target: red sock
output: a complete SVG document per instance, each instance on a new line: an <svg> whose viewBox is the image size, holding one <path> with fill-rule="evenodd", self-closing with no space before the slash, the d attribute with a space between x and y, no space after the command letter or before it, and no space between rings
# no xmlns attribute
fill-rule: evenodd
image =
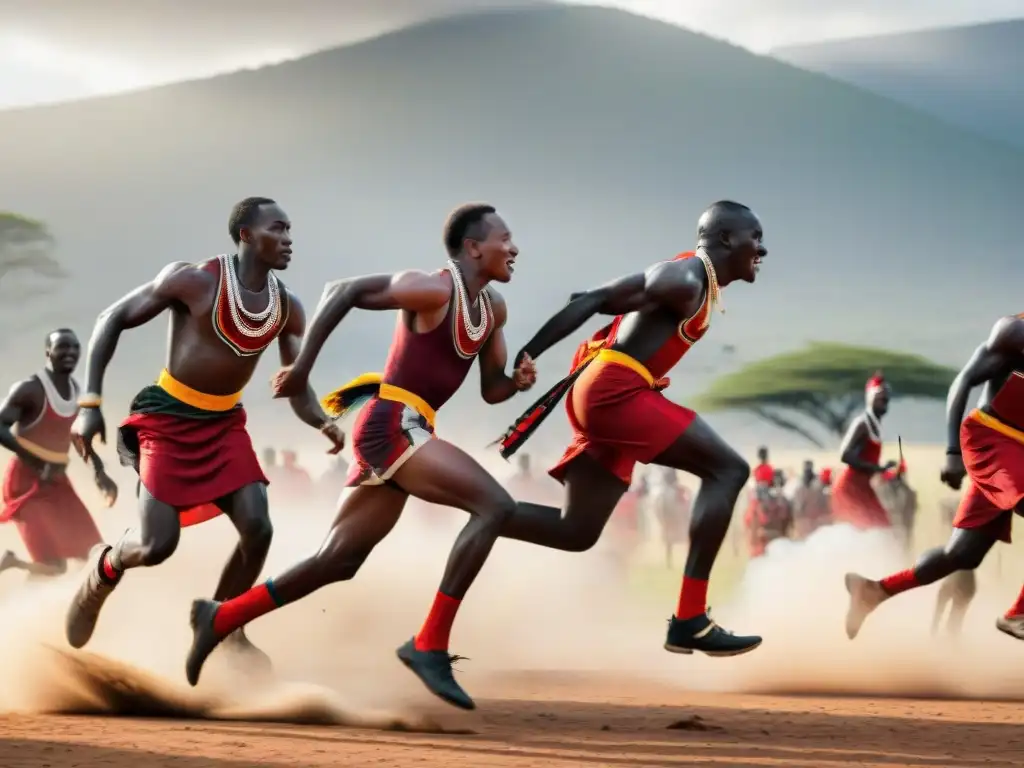
<svg viewBox="0 0 1024 768"><path fill-rule="evenodd" d="M705 614L707 608L706 604L708 587L708 581L683 576L679 600L675 617L681 621Z"/></svg>
<svg viewBox="0 0 1024 768"><path fill-rule="evenodd" d="M102 576L113 584L118 580L122 572L115 569L111 561L111 555L113 550L109 550L102 558L100 567Z"/></svg>
<svg viewBox="0 0 1024 768"><path fill-rule="evenodd" d="M1005 618L1012 618L1024 616L1024 588L1022 588L1015 603L1005 615Z"/></svg>
<svg viewBox="0 0 1024 768"><path fill-rule="evenodd" d="M430 611L414 641L414 648L421 651L448 651L450 635L456 614L461 603L460 599L453 598L439 591L436 596Z"/></svg>
<svg viewBox="0 0 1024 768"><path fill-rule="evenodd" d="M214 617L213 628L218 637L224 637L259 617L274 610L283 604L275 596L272 579L263 584L258 585L237 597L223 602L218 608Z"/></svg>
<svg viewBox="0 0 1024 768"><path fill-rule="evenodd" d="M917 587L921 586L917 580L914 569L908 569L903 571L895 573L881 580L880 584L884 592L889 596L893 596Z"/></svg>

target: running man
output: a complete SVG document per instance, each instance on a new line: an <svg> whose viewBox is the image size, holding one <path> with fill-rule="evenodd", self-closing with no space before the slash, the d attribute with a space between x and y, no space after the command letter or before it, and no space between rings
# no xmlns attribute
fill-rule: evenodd
<svg viewBox="0 0 1024 768"><path fill-rule="evenodd" d="M29 556L28 562L9 550L0 555L0 571L17 568L35 576L51 576L65 573L68 559L86 559L91 548L103 540L94 521L65 474L71 446L71 427L80 410L78 404L79 386L72 376L81 355L80 341L72 330L62 327L48 334L45 348L46 365L40 372L14 385L0 408L0 444L14 453L5 473L3 487L3 509L0 513L0 522L15 522ZM83 458L92 465L96 485L110 507L116 502L117 486L108 476L100 459L90 451Z"/></svg>
<svg viewBox="0 0 1024 768"><path fill-rule="evenodd" d="M227 226L238 255L223 255L194 264L175 262L162 269L155 279L125 296L100 314L88 350L87 392L78 399L82 410L73 429L79 451L90 451L95 436L106 443L106 428L101 408L104 376L121 333L149 322L170 309L167 368L136 396L117 436L121 462L137 471L140 525L128 531L114 546L100 545L93 550L83 581L69 609L65 628L70 645L81 649L91 638L103 604L130 568L156 566L174 554L183 528L225 513L239 533L239 543L226 566L215 592L218 600L236 596L252 586L262 568L272 537L265 477L251 443L241 398L263 352L278 339L281 362L289 365L297 355L306 321L301 303L273 273L288 267L292 253L291 222L283 210L270 198L251 197L235 205ZM340 450L345 437L321 408L313 391L305 387L291 398L291 406L302 421L319 430ZM241 633L235 636L238 649L259 654Z"/></svg>
<svg viewBox="0 0 1024 768"><path fill-rule="evenodd" d="M420 632L397 650L398 657L434 694L457 707L473 710L475 703L454 679L448 641L456 614L506 521L515 512L515 502L501 484L464 451L434 435L435 415L460 387L479 356L482 398L489 404L499 403L532 386L536 375L531 360L522 359L511 377L506 375L507 349L502 329L508 316L505 301L489 284L510 282L518 252L506 223L491 205L469 204L455 209L444 227L444 241L449 257L447 268L431 273L412 270L393 274L357 277L328 284L295 363L276 374L273 385L277 397L307 390L310 372L327 338L351 309L378 311L399 310L384 374L364 374L325 399L339 416L367 398L353 429L354 461L347 484L354 490L342 499L336 519L318 552L282 574L227 602L196 600L192 610L193 644L187 660L187 678L195 686L205 660L223 638L262 615L300 599L329 584L352 579L374 548L395 527L409 497L466 511L472 516L455 543L433 604Z"/></svg>
<svg viewBox="0 0 1024 768"><path fill-rule="evenodd" d="M547 322L516 358L532 361L597 313L617 316L577 350L571 374L554 387L507 431L500 450L506 458L515 452L568 390L567 410L575 439L550 474L567 489L564 511L521 502L501 535L563 551L582 552L595 545L618 501L629 486L635 463L654 464L694 474L703 481L694 503L689 534L690 543L679 600L663 647L672 652L727 656L749 652L762 643L758 636L735 636L721 628L708 617L706 599L710 573L729 526L738 497L751 473L748 463L691 410L671 402L662 393L669 383L665 376L708 330L713 309L721 304L720 289L738 280L753 283L766 252L760 221L747 206L725 200L709 207L699 219L697 250L572 297L567 306Z"/></svg>
<svg viewBox="0 0 1024 768"><path fill-rule="evenodd" d="M910 590L938 581L958 571L976 569L997 541L1010 542L1013 515L1024 512L1024 314L999 319L993 327L987 340L979 346L951 385L947 400L947 439L946 462L939 478L951 488L958 491L966 474L972 481L962 498L953 523L954 529L947 545L927 551L913 567L876 581L851 573L844 578L851 598L845 626L850 639L857 635L866 617L885 601ZM1024 588L1013 605L996 622L997 630L1024 641ZM979 406L963 419L970 393L976 386L983 386Z"/></svg>

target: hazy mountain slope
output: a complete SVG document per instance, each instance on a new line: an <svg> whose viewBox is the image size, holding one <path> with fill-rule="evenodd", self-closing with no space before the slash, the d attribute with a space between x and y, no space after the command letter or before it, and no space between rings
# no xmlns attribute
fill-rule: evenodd
<svg viewBox="0 0 1024 768"><path fill-rule="evenodd" d="M67 101L105 92L130 90L138 83L168 83L290 59L364 39L426 20L458 13L543 4L545 0L303 0L297 6L277 0L219 0L200 4L166 0L127 2L123 0L48 0L31 4L20 0L0 0L1 53L10 50L11 57L0 56L0 108Z"/></svg>
<svg viewBox="0 0 1024 768"><path fill-rule="evenodd" d="M513 349L574 289L606 280L692 246L695 218L704 205L723 196L747 201L763 215L771 252L757 286L736 286L726 293L728 312L675 378L684 393L704 385L710 372L729 364L719 345L736 344L740 360L778 351L811 338L874 340L960 362L999 311L1018 310L1018 239L1012 225L1024 200L1024 156L857 89L671 26L608 10L558 8L452 18L281 66L78 104L0 114L0 204L52 221L77 280L64 294L67 321L86 326L108 302L174 259L197 259L229 247L225 221L232 202L248 194L271 194L284 203L295 221L298 257L284 278L313 306L324 281L342 275L442 263L439 229L447 210L464 199L490 198L506 213L523 250L515 282L504 289L511 308L507 332ZM358 315L337 337L318 377L322 383L382 365L393 318ZM155 374L162 361L163 326L125 336L113 368L125 393ZM541 366L547 379L562 371L569 344ZM511 405L488 417L489 432L520 406Z"/></svg>
<svg viewBox="0 0 1024 768"><path fill-rule="evenodd" d="M954 123L1018 147L1024 147L1024 19L1012 21L830 42L778 49L772 53L780 59L813 71L823 73L926 111Z"/></svg>

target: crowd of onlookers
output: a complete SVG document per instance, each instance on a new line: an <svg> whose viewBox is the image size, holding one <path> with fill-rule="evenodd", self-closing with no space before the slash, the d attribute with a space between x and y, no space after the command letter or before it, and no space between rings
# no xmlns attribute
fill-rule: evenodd
<svg viewBox="0 0 1024 768"><path fill-rule="evenodd" d="M771 464L767 448L761 448L752 470L750 485L733 529L733 545L736 550L745 549L749 558L760 557L772 541L779 538L802 540L831 521L830 497L833 473L830 467L817 468L811 460L805 460L799 471L786 471ZM633 482L613 512L601 546L625 565L642 545L656 551L668 569L676 566L676 552L686 549L694 491L683 482L684 475L668 468L637 467ZM314 480L308 471L300 465L295 451L265 448L262 459L264 470L271 482L271 494L290 505L308 503L333 508L345 486L349 464L339 455L322 475ZM890 514L896 534L909 543L917 507L916 493L907 485L905 464L876 478L876 490ZM512 473L503 480L506 487L515 498L561 506L561 489L543 473L535 474L529 454L518 455Z"/></svg>
<svg viewBox="0 0 1024 768"><path fill-rule="evenodd" d="M828 467L817 470L811 460L805 460L800 471L791 475L771 464L767 447L758 450L758 463L752 470L751 484L743 517L742 531L750 558L761 556L772 541L779 538L803 540L818 529L832 523L831 504L832 470ZM898 467L879 474L873 480L875 491L889 515L894 533L907 546L911 541L917 509L917 493L907 484L906 466L904 462Z"/></svg>
<svg viewBox="0 0 1024 768"><path fill-rule="evenodd" d="M278 450L268 446L263 451L260 463L271 484L269 491L272 499L284 500L288 505L297 504L326 504L333 509L344 487L348 472L348 463L340 455L333 457L327 470L316 479L299 463L297 453L292 450Z"/></svg>

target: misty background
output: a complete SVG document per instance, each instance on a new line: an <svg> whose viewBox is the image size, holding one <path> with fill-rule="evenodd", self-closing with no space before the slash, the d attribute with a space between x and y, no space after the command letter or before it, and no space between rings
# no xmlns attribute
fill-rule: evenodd
<svg viewBox="0 0 1024 768"><path fill-rule="evenodd" d="M514 281L502 290L509 302L508 344L513 351L572 293L692 248L697 215L711 200L730 197L750 204L763 218L769 254L756 285L735 285L725 292L726 313L674 373L671 395L684 401L736 366L816 340L838 340L918 353L959 367L999 314L1020 311L1017 217L1024 198L1019 75L1020 20L977 27L977 22L1024 15L1022 2L960 3L831 3L828 12L811 12L808 2L617 3L649 15L558 3L451 1L305 2L298 7L226 0L202 8L159 2L53 2L0 4L0 142L0 206L48 221L73 279L40 296L29 282L4 285L0 314L7 379L12 382L41 366L43 337L52 326L72 324L86 338L98 311L173 260L201 260L231 248L225 220L234 201L254 193L277 198L294 220L296 259L282 277L312 311L325 281L365 272L442 266L441 226L447 211L464 200L489 199L506 215L522 252ZM362 371L382 368L395 316L356 313L334 334L313 377L321 393ZM164 361L165 320L124 335L107 376L108 421L117 421L134 392L154 379ZM499 435L530 399L487 408L478 398L474 374L439 420L442 433L475 448ZM254 438L288 444L319 439L268 396L266 381L278 362L268 353L246 395ZM941 404L897 402L885 431L920 443L942 439ZM786 447L799 441L742 415L723 414L710 421L746 450L763 441ZM564 374L575 343L568 341L541 359L539 389ZM789 44L946 24L968 27L795 48ZM567 431L563 418L552 418L534 440L545 457L560 453ZM913 60L915 81L898 64Z"/></svg>

